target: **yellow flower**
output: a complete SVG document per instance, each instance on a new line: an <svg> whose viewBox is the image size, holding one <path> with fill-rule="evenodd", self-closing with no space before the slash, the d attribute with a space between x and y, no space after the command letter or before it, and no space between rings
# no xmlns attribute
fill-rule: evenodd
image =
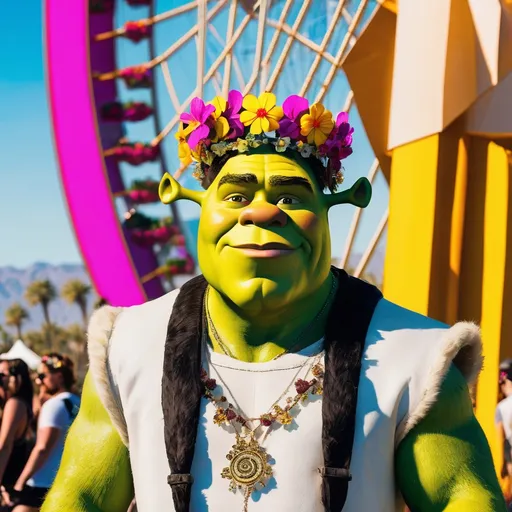
<svg viewBox="0 0 512 512"><path fill-rule="evenodd" d="M180 127L175 135L175 137L178 142L178 155L181 162L184 166L188 166L192 161L192 157L190 148L187 142L187 137L191 132L193 128L189 124L185 130L183 127L183 123L180 123Z"/></svg>
<svg viewBox="0 0 512 512"><path fill-rule="evenodd" d="M311 105L309 114L303 115L301 119L301 134L307 137L308 144L314 144L318 147L325 143L334 126L334 121L332 117L332 113L319 103Z"/></svg>
<svg viewBox="0 0 512 512"><path fill-rule="evenodd" d="M271 93L264 93L257 97L250 94L244 97L243 104L244 111L240 114L240 121L246 126L250 126L250 132L256 135L265 132L276 131L279 127L279 120L284 116L282 107L276 106L276 96Z"/></svg>
<svg viewBox="0 0 512 512"><path fill-rule="evenodd" d="M224 139L229 132L230 128L228 120L224 117L222 117L222 113L226 110L227 104L226 100L218 95L209 103L215 107L215 111L213 114L215 125L214 123L215 137L211 140L214 142Z"/></svg>
<svg viewBox="0 0 512 512"><path fill-rule="evenodd" d="M218 408L214 416L214 424L219 425L223 424L228 422L224 409L220 408Z"/></svg>
<svg viewBox="0 0 512 512"><path fill-rule="evenodd" d="M292 423L293 419L291 415L287 411L283 411L282 413L278 415L276 419L280 424L284 425L288 425Z"/></svg>
<svg viewBox="0 0 512 512"><path fill-rule="evenodd" d="M190 148L187 142L185 140L184 142L180 142L178 146L178 155L181 162L183 166L188 166L191 162L192 164L192 157Z"/></svg>
<svg viewBox="0 0 512 512"><path fill-rule="evenodd" d="M238 138L236 142L236 145L235 150L236 148L239 153L244 153L248 151L248 141L243 139Z"/></svg>

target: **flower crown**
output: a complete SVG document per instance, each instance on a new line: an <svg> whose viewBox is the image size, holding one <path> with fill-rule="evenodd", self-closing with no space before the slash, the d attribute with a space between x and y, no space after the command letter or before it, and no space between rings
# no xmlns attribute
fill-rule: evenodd
<svg viewBox="0 0 512 512"><path fill-rule="evenodd" d="M257 97L251 94L244 96L238 91L233 90L229 92L227 100L218 96L206 105L198 96L192 100L190 112L181 114L180 119L182 123L177 134L179 157L183 165L188 165L193 161L197 162L194 177L200 181L205 178L215 157L221 157L229 151L247 152L249 148L256 148L264 144L272 145L278 153L289 149L297 151L305 158L316 157L325 167L325 181L332 190L343 181L342 166L341 161L352 153L352 136L354 129L349 125L347 112L341 112L334 121L332 113L319 102L310 106L308 100L296 95L289 96L281 106L276 105L276 95L266 92Z"/></svg>
<svg viewBox="0 0 512 512"><path fill-rule="evenodd" d="M42 357L41 362L50 368L54 369L58 369L62 367L63 365L63 361L56 356L52 356L46 355Z"/></svg>

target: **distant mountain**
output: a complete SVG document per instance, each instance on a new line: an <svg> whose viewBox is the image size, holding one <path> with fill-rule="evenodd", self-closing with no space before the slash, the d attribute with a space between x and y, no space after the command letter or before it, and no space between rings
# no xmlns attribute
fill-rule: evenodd
<svg viewBox="0 0 512 512"><path fill-rule="evenodd" d="M51 281L59 292L65 282L71 279L78 279L90 285L90 279L83 265L75 264L66 264L54 265L46 263L38 262L24 269L9 266L0 268L0 324L5 325L5 311L13 302L20 302L29 312L30 318L24 325L24 330L38 329L43 321L41 306L30 307L24 298L25 289L33 281L47 279ZM74 323L81 323L81 316L78 306L70 305L59 297L50 305L50 317L55 323L64 326ZM89 296L89 311L97 298L94 292ZM15 330L6 327L12 334Z"/></svg>
<svg viewBox="0 0 512 512"><path fill-rule="evenodd" d="M46 263L38 262L30 266L22 269L9 266L0 268L0 324L5 326L5 311L12 303L19 302L29 311L30 319L24 324L24 330L39 329L43 321L41 306L32 307L28 305L24 298L24 293L28 285L33 281L47 279L51 281L59 292L65 282L71 279L78 279L86 283L92 284L83 264L66 264L54 265ZM70 305L59 297L50 305L50 313L52 321L63 327L75 323L81 323L81 316L78 307L74 305ZM377 248L365 271L374 275L379 281L382 277L384 264L384 253ZM361 254L353 254L348 262L353 269L358 265ZM94 292L90 294L88 307L90 312L97 297ZM189 278L175 280L178 286L182 285ZM338 264L340 258L335 258L333 264ZM14 333L9 327L9 332Z"/></svg>

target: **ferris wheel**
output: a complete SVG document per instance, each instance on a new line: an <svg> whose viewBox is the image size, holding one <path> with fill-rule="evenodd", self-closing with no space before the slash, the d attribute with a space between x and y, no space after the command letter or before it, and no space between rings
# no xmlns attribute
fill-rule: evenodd
<svg viewBox="0 0 512 512"><path fill-rule="evenodd" d="M342 209L330 211L334 263L351 267L356 275L362 275L373 264L381 272L382 261L375 261L386 236L388 185L368 141L343 69L344 59L380 5L379 0L201 0L191 2L166 0L76 0L72 2L45 1L47 80L56 151L59 159L62 185L77 240L90 275L99 294L115 305L126 306L157 298L196 273L196 237L199 213L196 205L174 205L170 208L159 203L157 190L160 177L167 171L191 188L198 187L189 170L180 166L175 137L181 115L194 96L207 100L235 88L246 94L271 90L279 99L295 93L323 103L332 111L348 110L355 130L354 155L348 160L346 174L347 185L366 174L375 187L374 202L364 212Z"/></svg>

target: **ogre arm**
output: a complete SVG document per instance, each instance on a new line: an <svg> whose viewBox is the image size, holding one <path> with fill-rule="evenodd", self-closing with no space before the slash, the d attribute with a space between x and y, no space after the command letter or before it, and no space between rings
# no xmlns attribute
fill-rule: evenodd
<svg viewBox="0 0 512 512"><path fill-rule="evenodd" d="M126 512L134 495L128 451L111 421L97 394L92 377L88 374L85 380L80 411L71 428L66 442L61 465L54 484L45 501L41 512L59 512L64 510L68 512Z"/></svg>
<svg viewBox="0 0 512 512"><path fill-rule="evenodd" d="M399 487L405 500L412 512L465 512L469 511L488 512L506 512L506 507L496 475L490 450L484 434L473 413L472 405L466 382L458 370L452 366L443 382L437 401L425 418L407 435L397 449L396 456L396 476Z"/></svg>

